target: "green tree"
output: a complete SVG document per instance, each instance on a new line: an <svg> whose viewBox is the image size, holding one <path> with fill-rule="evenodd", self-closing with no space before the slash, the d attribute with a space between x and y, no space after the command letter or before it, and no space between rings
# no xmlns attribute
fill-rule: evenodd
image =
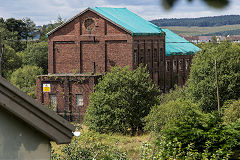
<svg viewBox="0 0 240 160"><path fill-rule="evenodd" d="M10 19L6 19L5 23L6 25L6 29L7 27L8 31L13 32L17 32L18 34L18 40L23 39L25 37L24 34L26 26L26 24L21 20L20 20L13 18L8 18Z"/></svg>
<svg viewBox="0 0 240 160"><path fill-rule="evenodd" d="M37 29L36 28L36 24L29 18L27 17L23 19L24 24L25 22L25 27L23 35L25 37L23 38L27 40L30 39L28 38L33 39L36 34Z"/></svg>
<svg viewBox="0 0 240 160"><path fill-rule="evenodd" d="M7 45L4 45L3 53L2 58L2 74L4 78L9 79L11 74L17 69L22 66L22 61L20 56L16 53L14 49Z"/></svg>
<svg viewBox="0 0 240 160"><path fill-rule="evenodd" d="M53 29L54 29L54 25L52 24L48 24L50 25L43 25L39 30L40 36L39 41L46 41L46 43L48 39L46 34Z"/></svg>
<svg viewBox="0 0 240 160"><path fill-rule="evenodd" d="M22 50L23 49L23 45L22 44L19 40L19 36L17 31L9 31L7 27L6 22L4 19L1 19L0 26L0 32L1 36L0 36L2 44L5 45L7 45L14 49L16 51Z"/></svg>
<svg viewBox="0 0 240 160"><path fill-rule="evenodd" d="M43 73L46 74L48 71L48 43L46 42L41 42L37 43L34 43L28 44L27 48L22 53L22 57L24 65L35 65L43 69Z"/></svg>
<svg viewBox="0 0 240 160"><path fill-rule="evenodd" d="M118 132L127 133L131 131L132 134L135 134L137 130L141 131L144 125L142 119L144 117L148 114L152 106L158 103L157 96L159 92L158 88L154 84L147 73L146 68L140 67L130 72L129 67L120 68L118 67L113 67L110 72L103 76L102 80L94 88L95 92L91 94L90 99L90 104L87 109L87 114L85 119L90 129L99 132Z"/></svg>
<svg viewBox="0 0 240 160"><path fill-rule="evenodd" d="M47 37L47 33L54 29L55 28L59 26L65 22L65 19L64 21L60 15L59 15L57 19L54 23L51 23L47 25L43 25L39 30L40 36L39 40L42 41L46 41L46 43L48 39Z"/></svg>
<svg viewBox="0 0 240 160"><path fill-rule="evenodd" d="M217 110L216 84L215 69L215 60L216 58L218 71L219 87L220 100L221 106L227 100L234 99L238 99L240 94L240 67L239 69L240 63L240 58L239 54L240 50L240 45L232 44L228 42L225 42L220 44L208 44L202 47L202 51L195 56L193 60L193 63L191 67L190 77L187 83L188 87L188 95L195 103L199 103L201 108L205 111L210 111Z"/></svg>
<svg viewBox="0 0 240 160"><path fill-rule="evenodd" d="M16 86L24 92L28 94L28 95L34 97L32 98L36 98L36 79L37 75L41 75L43 73L43 69L36 66L27 65L20 68L18 69L12 73L11 77L10 82Z"/></svg>

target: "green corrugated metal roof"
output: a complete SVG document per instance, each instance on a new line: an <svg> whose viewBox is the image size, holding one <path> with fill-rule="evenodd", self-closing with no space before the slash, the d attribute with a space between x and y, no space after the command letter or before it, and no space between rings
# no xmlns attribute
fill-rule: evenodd
<svg viewBox="0 0 240 160"><path fill-rule="evenodd" d="M112 21L117 24L121 26L132 33L132 35L152 35L161 34L162 32L161 28L155 25L139 16L125 8L116 8L100 7L96 7L94 8L90 8L93 10L104 16Z"/></svg>
<svg viewBox="0 0 240 160"><path fill-rule="evenodd" d="M166 56L175 55L187 55L194 54L196 52L200 51L200 48L199 48L190 42L179 36L173 32L167 29L162 29L165 33L165 44Z"/></svg>

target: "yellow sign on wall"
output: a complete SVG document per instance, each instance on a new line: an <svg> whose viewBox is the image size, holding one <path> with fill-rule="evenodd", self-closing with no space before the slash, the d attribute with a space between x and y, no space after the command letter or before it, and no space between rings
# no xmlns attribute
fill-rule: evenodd
<svg viewBox="0 0 240 160"><path fill-rule="evenodd" d="M51 87L50 84L43 84L43 92L50 92L51 91Z"/></svg>

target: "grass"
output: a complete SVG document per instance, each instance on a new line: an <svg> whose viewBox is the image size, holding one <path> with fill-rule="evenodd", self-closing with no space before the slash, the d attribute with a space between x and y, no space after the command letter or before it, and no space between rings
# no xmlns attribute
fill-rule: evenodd
<svg viewBox="0 0 240 160"><path fill-rule="evenodd" d="M217 32L233 30L238 29L240 29L240 25L226 25L224 26L207 27L189 27L175 26L163 27L161 28L165 28L169 29L174 32L182 36L193 36L205 34Z"/></svg>
<svg viewBox="0 0 240 160"><path fill-rule="evenodd" d="M131 136L118 134L113 133L111 134L102 134L95 132L87 130L89 129L85 126L84 126L80 129L79 130L81 134L79 138L79 143L80 145L84 145L87 143L99 143L118 148L121 152L125 152L127 154L127 158L134 159L132 160L140 159L140 156L141 152L140 148L143 142L149 141L150 135L148 134L139 135L135 136ZM61 153L61 151L64 146L65 145L57 145L56 143L52 143L52 149L54 149L56 153L62 154Z"/></svg>

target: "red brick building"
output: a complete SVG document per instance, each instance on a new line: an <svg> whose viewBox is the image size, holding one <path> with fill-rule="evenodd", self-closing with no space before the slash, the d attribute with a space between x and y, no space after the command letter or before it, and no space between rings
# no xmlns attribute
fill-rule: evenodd
<svg viewBox="0 0 240 160"><path fill-rule="evenodd" d="M53 107L57 113L63 116L70 121L82 120L86 111L86 108L89 102L88 99L89 94L93 92L94 85L96 84L99 77L110 70L114 66L118 66L123 67L127 65L132 69L136 68L141 64L147 65L150 74L153 80L160 88L163 92L167 91L174 86L174 84L182 85L184 84L188 74L192 56L199 48L168 30L160 28L124 8L107 8L97 7L87 9L72 18L62 25L48 33L48 42L49 46L48 61L48 75L42 75L37 78L37 97L40 102Z"/></svg>

